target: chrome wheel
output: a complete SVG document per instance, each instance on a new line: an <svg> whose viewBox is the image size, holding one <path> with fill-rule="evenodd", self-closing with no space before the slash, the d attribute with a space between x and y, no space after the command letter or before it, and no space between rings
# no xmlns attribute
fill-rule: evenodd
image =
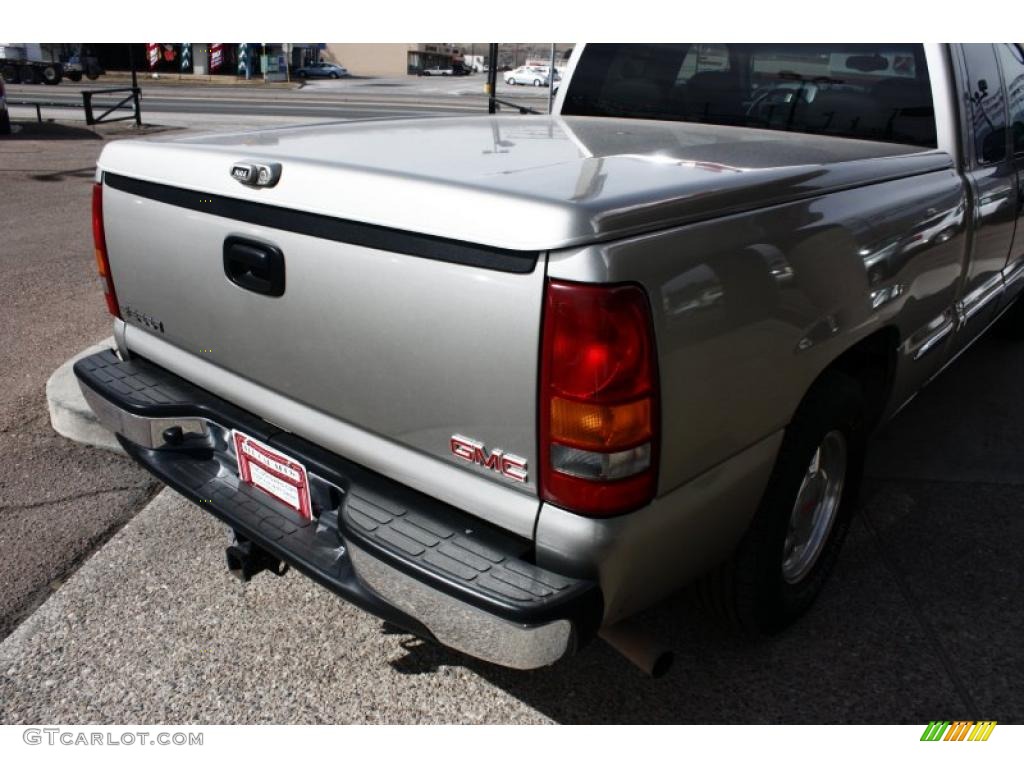
<svg viewBox="0 0 1024 768"><path fill-rule="evenodd" d="M844 434L837 429L827 433L812 457L800 487L790 516L787 533L783 547L782 575L787 583L796 584L806 577L820 556L834 523L842 496L847 466L847 443Z"/></svg>

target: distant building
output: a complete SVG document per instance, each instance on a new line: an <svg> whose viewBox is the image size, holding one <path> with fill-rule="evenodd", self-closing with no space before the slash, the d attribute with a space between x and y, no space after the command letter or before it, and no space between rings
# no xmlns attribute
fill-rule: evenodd
<svg viewBox="0 0 1024 768"><path fill-rule="evenodd" d="M326 48L327 58L344 66L355 76L396 77L411 74L419 74L423 69L455 66L455 61L461 61L462 53L455 45L440 43L327 43Z"/></svg>
<svg viewBox="0 0 1024 768"><path fill-rule="evenodd" d="M78 44L83 52L96 57L100 66L106 71L128 71L133 61L140 73L195 75L222 75L253 78L284 79L287 71L323 59L343 65L355 76L396 77L419 74L426 68L461 68L476 70L485 65L489 50L489 43L117 43ZM550 59L550 43L502 43L499 49L498 68L511 69L530 61L541 62L546 66ZM561 66L572 50L572 43L557 43L556 48L556 66Z"/></svg>
<svg viewBox="0 0 1024 768"><path fill-rule="evenodd" d="M225 75L243 77L262 77L266 74L269 79L285 79L287 68L296 68L322 57L324 43L140 43L124 44L94 43L82 45L83 50L91 51L97 58L101 67L108 71L128 71L133 62L140 73L199 75Z"/></svg>
<svg viewBox="0 0 1024 768"><path fill-rule="evenodd" d="M326 48L326 58L344 66L355 76L396 77L409 74L419 74L423 69L456 66L462 66L467 57L471 62L486 60L489 43L327 43ZM513 68L522 64L528 59L540 58L547 62L550 57L550 44L516 43L501 44L498 59L499 67ZM557 43L556 48L556 66L563 64L573 47L573 43ZM467 69L474 69L472 65L467 62Z"/></svg>

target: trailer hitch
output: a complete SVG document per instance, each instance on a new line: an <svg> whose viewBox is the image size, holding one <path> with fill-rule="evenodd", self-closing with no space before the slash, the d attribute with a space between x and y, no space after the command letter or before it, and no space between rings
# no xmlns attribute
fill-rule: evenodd
<svg viewBox="0 0 1024 768"><path fill-rule="evenodd" d="M225 551L227 566L230 572L243 582L247 582L260 573L265 570L270 572L277 576L284 576L289 569L288 564L267 552L235 531L234 541Z"/></svg>

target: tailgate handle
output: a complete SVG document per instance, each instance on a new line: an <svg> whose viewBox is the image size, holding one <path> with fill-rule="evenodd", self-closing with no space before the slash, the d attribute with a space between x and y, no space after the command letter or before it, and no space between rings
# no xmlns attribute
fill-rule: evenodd
<svg viewBox="0 0 1024 768"><path fill-rule="evenodd" d="M285 287L285 275L284 256L279 248L262 242L231 236L224 241L223 258L225 274L231 282L242 288L259 294L277 297L283 295Z"/></svg>

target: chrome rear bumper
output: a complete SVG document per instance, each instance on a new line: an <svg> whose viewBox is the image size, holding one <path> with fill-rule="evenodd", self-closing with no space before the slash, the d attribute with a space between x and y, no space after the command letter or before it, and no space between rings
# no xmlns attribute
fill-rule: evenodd
<svg viewBox="0 0 1024 768"><path fill-rule="evenodd" d="M75 369L85 398L102 424L116 434L128 454L167 484L218 517L250 541L364 609L408 631L484 660L520 670L547 666L569 654L596 633L603 607L597 585L540 569L531 563L532 544L326 451L253 416L140 358L123 361L110 351L80 360ZM291 509L239 480L230 430L240 429L303 463L307 467L315 518L303 522Z"/></svg>

